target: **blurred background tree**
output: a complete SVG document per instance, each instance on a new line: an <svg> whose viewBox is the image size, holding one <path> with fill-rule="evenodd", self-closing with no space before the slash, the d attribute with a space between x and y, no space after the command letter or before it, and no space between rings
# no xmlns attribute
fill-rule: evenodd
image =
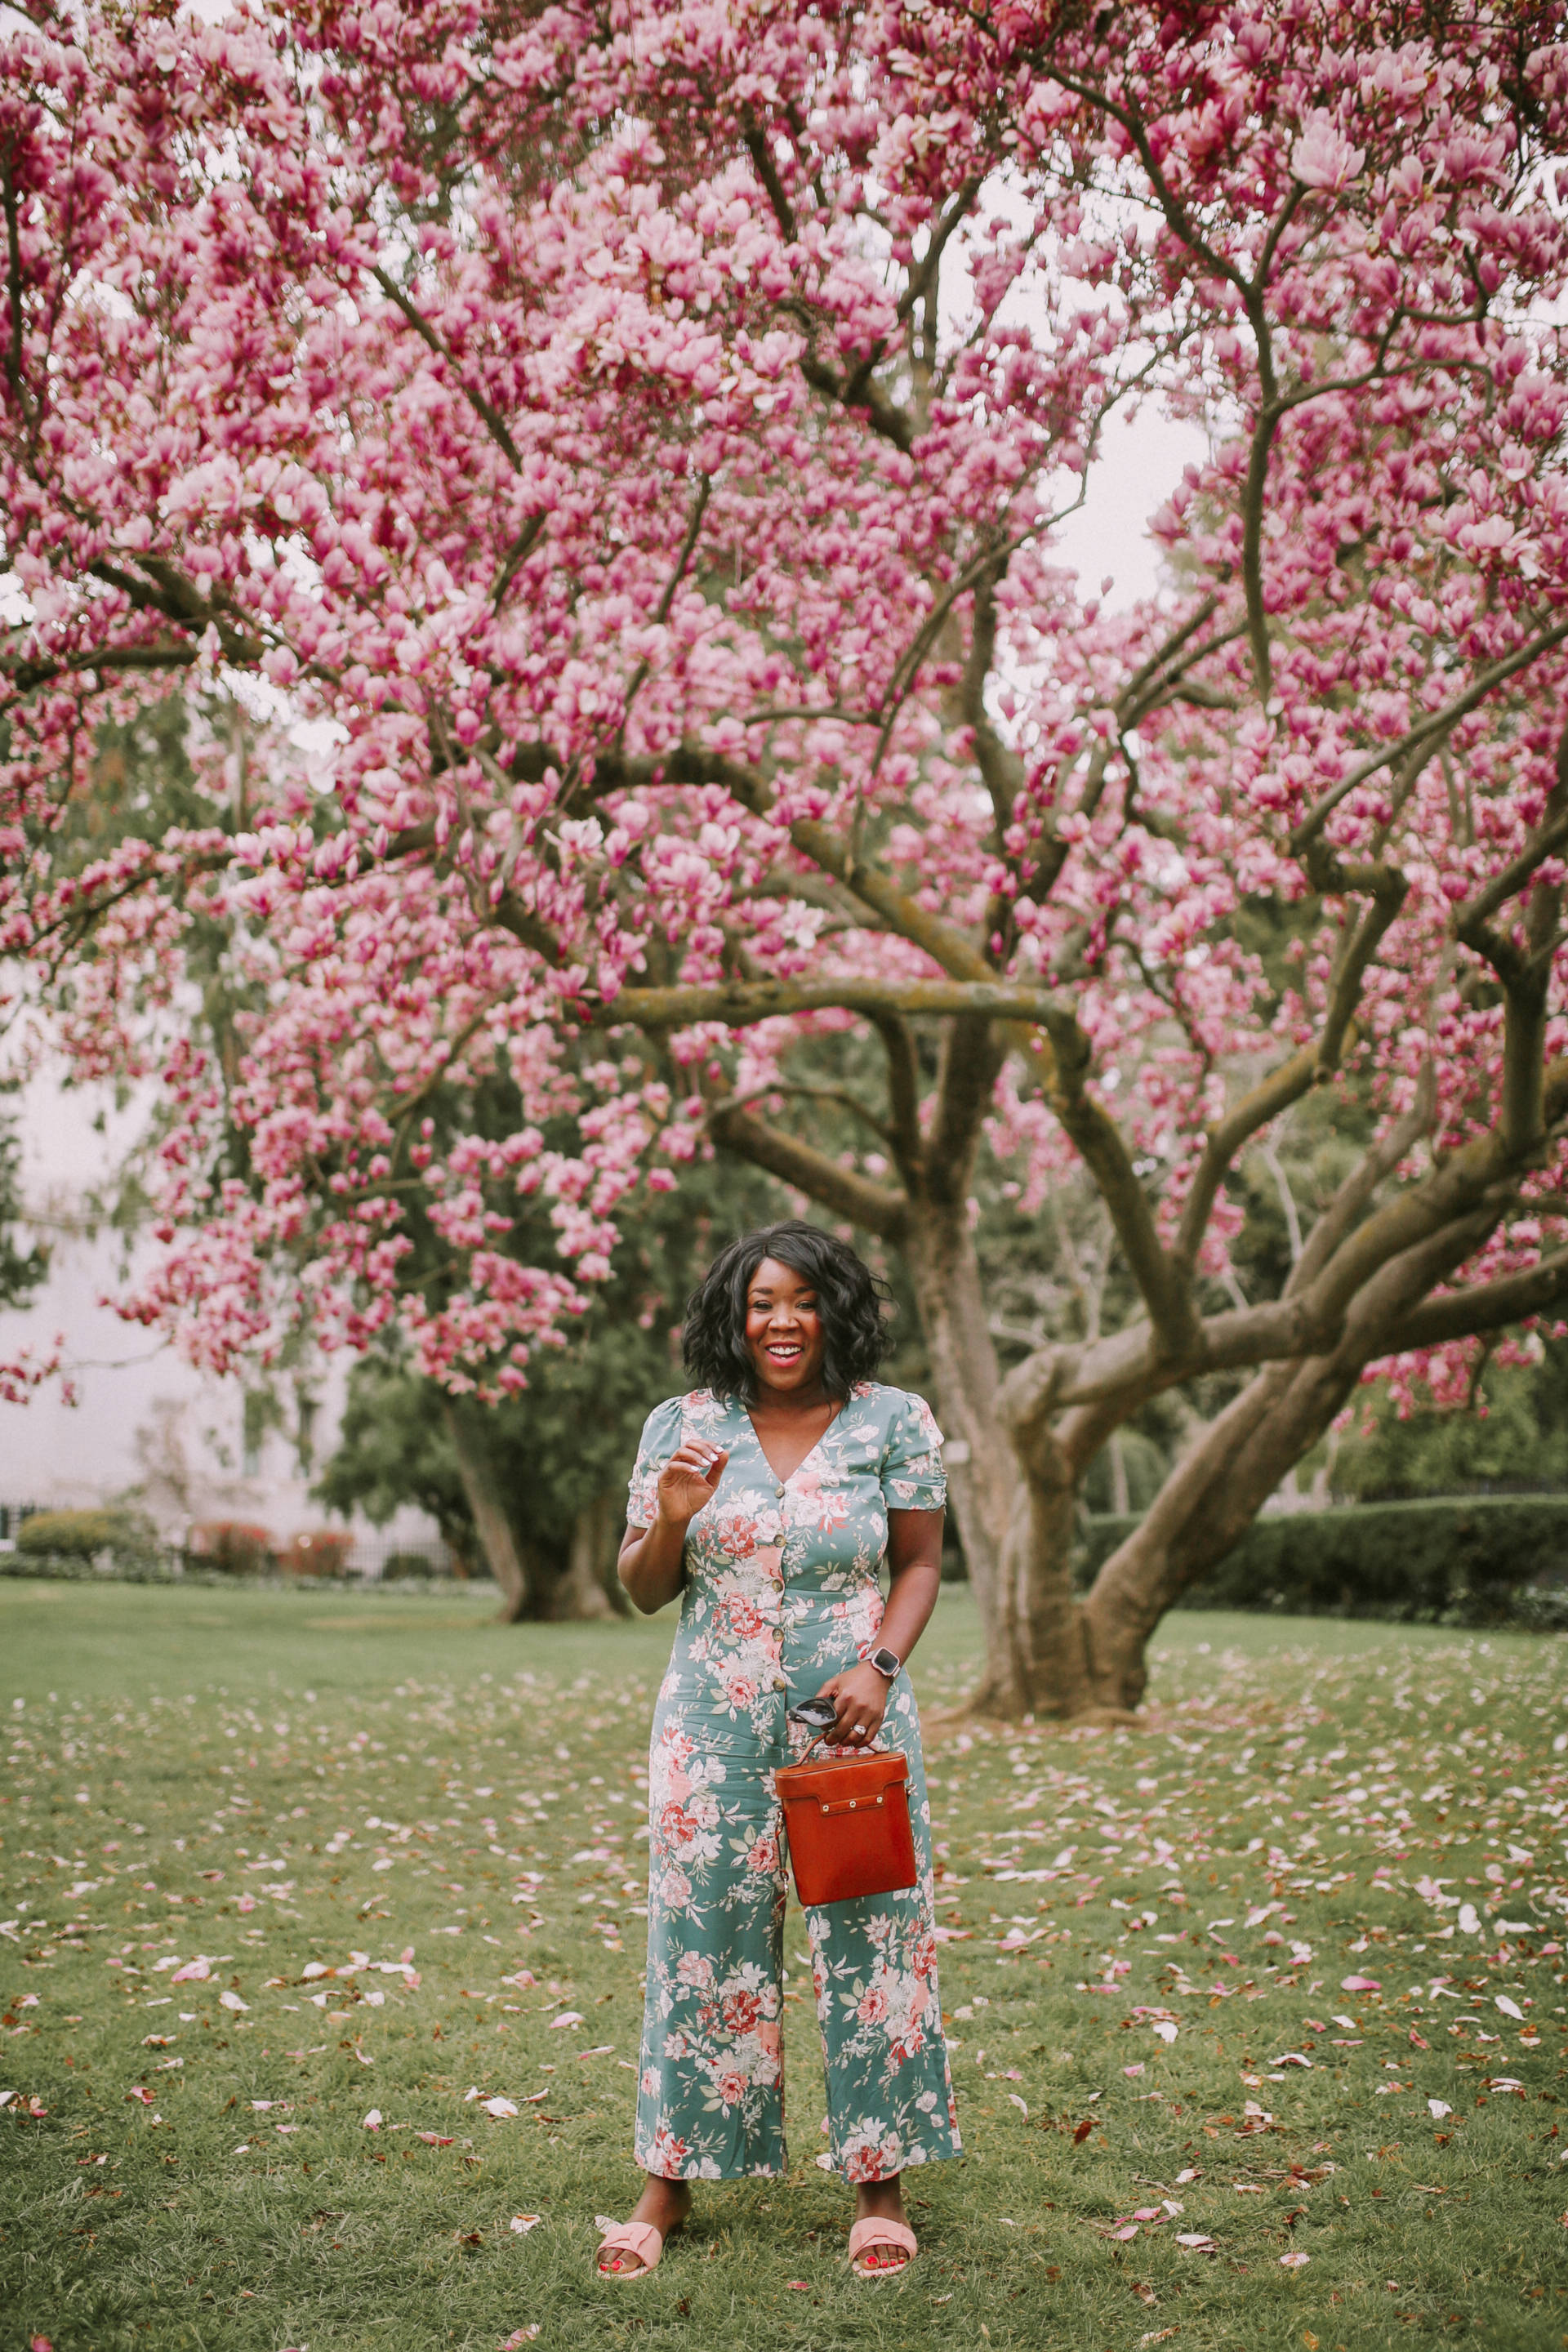
<svg viewBox="0 0 1568 2352"><path fill-rule="evenodd" d="M378 1349L354 1369L337 1445L313 1491L331 1507L384 1524L404 1502L429 1511L460 1560L492 1559L496 1543L510 1541L524 1580L520 1615L550 1618L599 1617L624 1606L615 1564L626 1519L626 1489L644 1420L655 1403L684 1388L678 1338L686 1298L718 1249L738 1234L791 1212L780 1188L742 1162L717 1154L688 1166L678 1192L643 1192L627 1214L609 1281L595 1286L588 1309L561 1347L535 1350L525 1391L489 1405L454 1396L409 1370L394 1346Z"/></svg>
<svg viewBox="0 0 1568 2352"><path fill-rule="evenodd" d="M1356 1426L1342 1439L1332 1465L1331 1483L1335 1496L1363 1501L1401 1500L1436 1496L1540 1492L1568 1488L1568 1342L1536 1334L1540 1360L1527 1363L1479 1361L1467 1406L1417 1410L1400 1419L1394 1402L1382 1386L1369 1391Z"/></svg>
<svg viewBox="0 0 1568 2352"><path fill-rule="evenodd" d="M38 1243L23 1249L16 1229L24 1211L20 1189L20 1148L14 1120L0 1118L0 1307L14 1307L26 1305L47 1272L47 1249Z"/></svg>

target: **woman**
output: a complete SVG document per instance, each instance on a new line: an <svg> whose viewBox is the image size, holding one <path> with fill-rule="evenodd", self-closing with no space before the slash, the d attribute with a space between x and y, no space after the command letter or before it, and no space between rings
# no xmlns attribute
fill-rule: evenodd
<svg viewBox="0 0 1568 2352"><path fill-rule="evenodd" d="M809 1225L789 1222L747 1236L722 1252L690 1303L683 1333L685 1364L701 1384L648 1416L634 1475L619 1575L637 1606L652 1613L685 1589L673 1655L657 1706L651 1747L648 1958L636 2151L647 2180L629 2221L608 2230L596 2257L602 2275L646 2276L690 2207L689 2181L783 2173L782 1965L787 1856L772 1774L807 1743L785 1709L819 1692L837 1707L829 1741L856 1753L881 1736L905 1752L921 1881L909 1891L808 1909L806 1924L826 2060L832 2158L858 2192L849 2258L864 2278L902 2271L919 2249L901 2212L900 2172L959 2150L936 1979L930 1831L915 1703L904 1666L938 1597L945 1488L939 1432L923 1401L872 1380L886 1344L877 1281L852 1250ZM891 1585L884 1609L878 1575L885 1559Z"/></svg>

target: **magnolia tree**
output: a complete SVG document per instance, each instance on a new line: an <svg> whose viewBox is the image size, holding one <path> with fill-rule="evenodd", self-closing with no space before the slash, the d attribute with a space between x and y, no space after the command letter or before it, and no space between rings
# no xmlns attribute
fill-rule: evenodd
<svg viewBox="0 0 1568 2352"><path fill-rule="evenodd" d="M1568 70L1550 12L1515 5L1390 33L1373 11L1313 7L798 11L662 2L627 16L455 6L235 12L215 26L94 7L7 41L0 133L9 257L3 499L23 612L5 654L10 896L4 915L20 1003L51 1010L85 1070L156 1070L166 1091L158 1273L132 1303L222 1367L304 1326L354 1347L394 1322L449 1391L504 1391L606 1270L620 1204L717 1143L905 1256L922 1319L987 1645L985 1700L1013 1712L1136 1703L1147 1633L1379 1366L1443 1387L1468 1340L1519 1327L1568 1292L1558 1132L1568 1108L1559 924L1568 784L1556 761L1568 629L1567 358L1549 320L1568 254L1555 193ZM103 712L221 677L332 731L331 794L277 777L246 824L176 828L66 870L58 846ZM1003 1378L972 1236L975 1165L985 1149L1037 1205L1073 1170L1100 1194L1140 1310L1121 1329L1035 1351ZM1152 520L1169 553L1169 593L1145 609L1109 614L1051 560L1115 404L1152 397L1207 425L1211 454ZM1313 1087L1337 1087L1370 1144L1272 1297L1247 1300L1231 1265L1238 1160ZM1087 1465L1153 1394L1222 1373L1245 1381L1082 1601L1070 1580L1071 1520ZM194 920L220 920L246 994L231 1061L189 1040L184 945Z"/></svg>

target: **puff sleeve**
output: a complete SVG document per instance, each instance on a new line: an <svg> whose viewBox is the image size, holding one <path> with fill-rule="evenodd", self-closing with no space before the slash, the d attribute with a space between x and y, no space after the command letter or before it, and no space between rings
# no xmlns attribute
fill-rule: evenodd
<svg viewBox="0 0 1568 2352"><path fill-rule="evenodd" d="M945 1507L947 1486L942 1456L942 1437L929 1406L921 1396L909 1392L893 1391L894 1404L880 1466L880 1480L886 1507L890 1510L932 1510Z"/></svg>
<svg viewBox="0 0 1568 2352"><path fill-rule="evenodd" d="M657 1514L657 1486L660 1473L680 1444L684 1400L677 1396L654 1408L645 1423L629 1486L627 1525L646 1528L651 1526Z"/></svg>

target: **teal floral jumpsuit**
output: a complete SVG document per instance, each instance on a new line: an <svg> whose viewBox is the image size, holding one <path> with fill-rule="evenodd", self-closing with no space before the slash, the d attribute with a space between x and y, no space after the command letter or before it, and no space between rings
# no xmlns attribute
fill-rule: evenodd
<svg viewBox="0 0 1568 2352"><path fill-rule="evenodd" d="M636 2145L638 2166L659 2178L719 2179L784 2172L781 1969L788 1853L772 1772L800 1751L810 1735L786 1722L784 1710L868 1655L879 1639L889 1509L937 1509L946 1501L939 1430L921 1399L879 1383L859 1384L816 1447L786 1482L771 1470L743 1405L699 1391L660 1405L647 1419L630 1489L629 1524L653 1524L658 1473L682 1441L700 1437L730 1452L715 1496L690 1523L679 1629L656 1710L651 1744L648 1955ZM832 2159L848 2181L875 2180L958 2152L960 2147L937 1990L930 1820L914 1695L903 1672L891 1686L880 1740L904 1751L921 1879L912 1890L806 1909L816 2008L824 2042Z"/></svg>

